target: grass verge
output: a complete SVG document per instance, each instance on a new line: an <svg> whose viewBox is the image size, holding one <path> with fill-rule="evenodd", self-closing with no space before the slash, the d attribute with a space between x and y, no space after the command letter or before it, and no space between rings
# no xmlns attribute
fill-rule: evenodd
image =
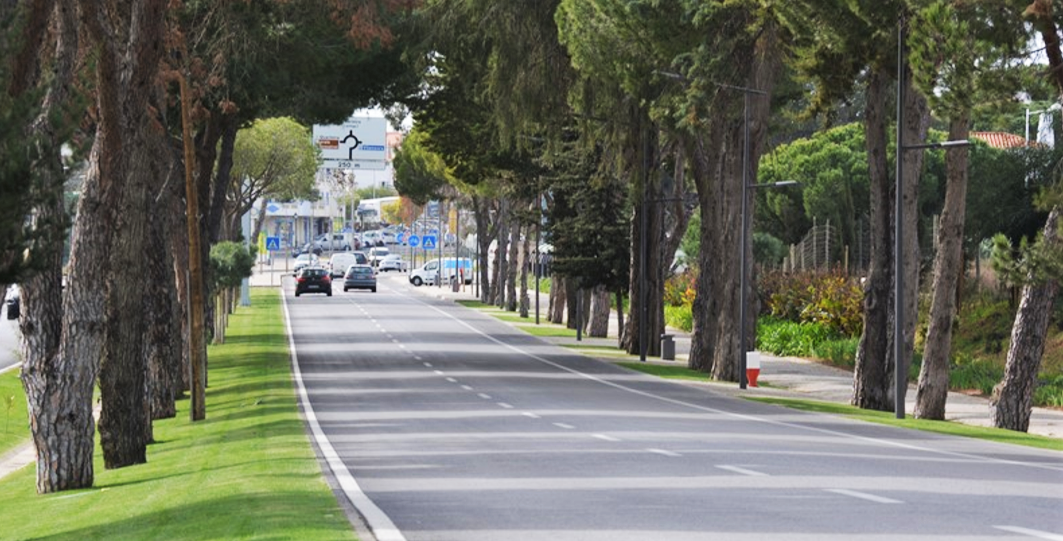
<svg viewBox="0 0 1063 541"><path fill-rule="evenodd" d="M864 421L905 428L950 435L968 437L1004 443L1015 444L1059 451L1063 450L1063 440L1002 429L972 426L956 422L927 420L910 418L896 419L893 413L860 409L850 405L810 400L772 397L750 397L745 398L759 402L778 405L799 410L840 415Z"/></svg>
<svg viewBox="0 0 1063 541"><path fill-rule="evenodd" d="M150 539L185 540L218 539L356 539L352 529L323 478L299 416L291 380L287 340L276 289L252 289L252 307L239 309L231 318L226 345L210 346L210 386L207 391L207 419L193 424L188 419L188 400L178 402L178 417L154 423L155 443L149 447L147 464L105 471L98 445L94 459L95 487L42 496L35 493L35 472L30 466L0 480L0 509L4 510L3 538L18 539Z"/></svg>
<svg viewBox="0 0 1063 541"><path fill-rule="evenodd" d="M697 381L706 381L709 379L705 373L690 369L683 366L668 366L656 364L637 362L621 362L617 365L633 370L666 379L686 380Z"/></svg>
<svg viewBox="0 0 1063 541"><path fill-rule="evenodd" d="M28 425L27 404L19 376L19 370L15 369L0 375L0 457L15 448L30 441L30 436Z"/></svg>

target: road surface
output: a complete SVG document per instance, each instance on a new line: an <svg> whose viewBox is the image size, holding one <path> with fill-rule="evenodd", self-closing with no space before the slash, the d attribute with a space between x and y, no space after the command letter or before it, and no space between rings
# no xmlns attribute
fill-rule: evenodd
<svg viewBox="0 0 1063 541"><path fill-rule="evenodd" d="M706 389L658 380L567 352L482 314L417 294L399 277L381 277L378 294L364 291L292 297L288 288L286 300L299 376L311 407L307 412L324 455L347 494L381 539L438 541L601 540L677 541L714 539L877 540L1063 540L1063 454L861 423L829 416L798 412L716 395Z"/></svg>

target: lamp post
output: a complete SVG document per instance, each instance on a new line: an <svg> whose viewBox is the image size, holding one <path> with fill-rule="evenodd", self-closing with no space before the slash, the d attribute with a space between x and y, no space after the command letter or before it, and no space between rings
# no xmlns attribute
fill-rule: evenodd
<svg viewBox="0 0 1063 541"><path fill-rule="evenodd" d="M939 148L952 148L969 146L970 140L958 140L933 143L905 145L903 141L904 97L905 78L904 33L904 19L903 14L898 21L897 78L897 100L895 177L896 181L895 193L894 266L894 300L895 312L893 333L894 347L894 381L895 418L905 419L905 397L907 389L908 364L904 356L904 323L903 234L903 157L906 151Z"/></svg>
<svg viewBox="0 0 1063 541"><path fill-rule="evenodd" d="M1029 121L1031 116L1034 115L1059 111L1063 106L1057 102L1045 109L1032 111L1027 107L1025 111L1025 141L1028 145L1030 141L1030 125Z"/></svg>
<svg viewBox="0 0 1063 541"><path fill-rule="evenodd" d="M739 338L740 348L739 383L741 389L747 389L747 350L746 346L747 336L747 315L746 310L747 306L748 288L747 280L748 268L748 259L747 255L749 239L746 234L749 227L748 192L757 188L771 188L798 185L798 181L788 180L771 183L757 184L751 185L743 182L741 209L740 254L739 317Z"/></svg>

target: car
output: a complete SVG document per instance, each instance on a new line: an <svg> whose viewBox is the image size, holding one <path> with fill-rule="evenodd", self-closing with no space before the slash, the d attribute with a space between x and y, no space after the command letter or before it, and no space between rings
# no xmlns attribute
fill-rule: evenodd
<svg viewBox="0 0 1063 541"><path fill-rule="evenodd" d="M369 250L368 254L369 264L372 266L376 267L382 259L390 253L387 248L378 247L374 247Z"/></svg>
<svg viewBox="0 0 1063 541"><path fill-rule="evenodd" d="M431 259L420 267L411 271L409 277L409 282L415 286L428 285L435 285L440 278L443 283L450 283L456 279L461 280L467 285L472 283L474 269L470 258L453 258Z"/></svg>
<svg viewBox="0 0 1063 541"><path fill-rule="evenodd" d="M377 266L380 272L384 272L392 270L396 270L404 273L407 270L406 263L399 254L389 254L380 260Z"/></svg>
<svg viewBox="0 0 1063 541"><path fill-rule="evenodd" d="M320 261L317 255L310 253L302 253L297 256L293 268L293 275L297 275L303 268L313 266L320 266Z"/></svg>
<svg viewBox="0 0 1063 541"><path fill-rule="evenodd" d="M7 291L5 297L5 304L7 307L7 319L10 320L18 319L20 316L20 287L16 284L10 286Z"/></svg>
<svg viewBox="0 0 1063 541"><path fill-rule="evenodd" d="M351 289L369 289L375 293L377 289L377 282L374 268L368 265L361 265L358 264L349 266L345 274L343 289L346 292Z"/></svg>
<svg viewBox="0 0 1063 541"><path fill-rule="evenodd" d="M312 293L310 292L324 293L328 296L332 296L332 286L331 277L328 271L321 267L313 266L309 266L300 270L296 278L296 283L295 296L297 297L304 293Z"/></svg>
<svg viewBox="0 0 1063 541"><path fill-rule="evenodd" d="M333 254L330 259L328 266L332 277L342 277L349 266L356 264L368 264L368 257L362 252L343 252L341 253Z"/></svg>

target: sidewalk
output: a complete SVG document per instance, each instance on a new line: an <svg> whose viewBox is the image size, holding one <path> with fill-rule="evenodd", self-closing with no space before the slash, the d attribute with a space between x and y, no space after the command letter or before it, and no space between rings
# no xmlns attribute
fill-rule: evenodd
<svg viewBox="0 0 1063 541"><path fill-rule="evenodd" d="M740 390L736 384L710 383L713 391L738 396L773 396L802 398L849 404L852 396L853 377L850 371L796 357L777 357L762 352L760 381L765 386ZM988 427L992 426L992 415L987 398L954 392L949 392L946 405L946 419L971 425ZM1063 410L1034 407L1028 433L1063 439ZM691 338L689 334L669 327L668 332L676 337L676 361L662 361L657 358L648 358L647 362L669 366L685 366L690 349ZM422 294L450 300L477 300L471 287L456 293L447 288L426 287L416 288L410 288ZM609 339L583 337L582 345L597 345L612 349L616 347L617 322L615 311L610 316ZM914 411L916 388L910 384L905 401L908 414ZM544 322L549 299L545 293L540 296L540 318ZM550 338L549 340L560 345L577 345L575 338ZM532 315L528 320L534 322L535 297L532 290L530 305ZM602 361L617 362L616 357L598 356Z"/></svg>

